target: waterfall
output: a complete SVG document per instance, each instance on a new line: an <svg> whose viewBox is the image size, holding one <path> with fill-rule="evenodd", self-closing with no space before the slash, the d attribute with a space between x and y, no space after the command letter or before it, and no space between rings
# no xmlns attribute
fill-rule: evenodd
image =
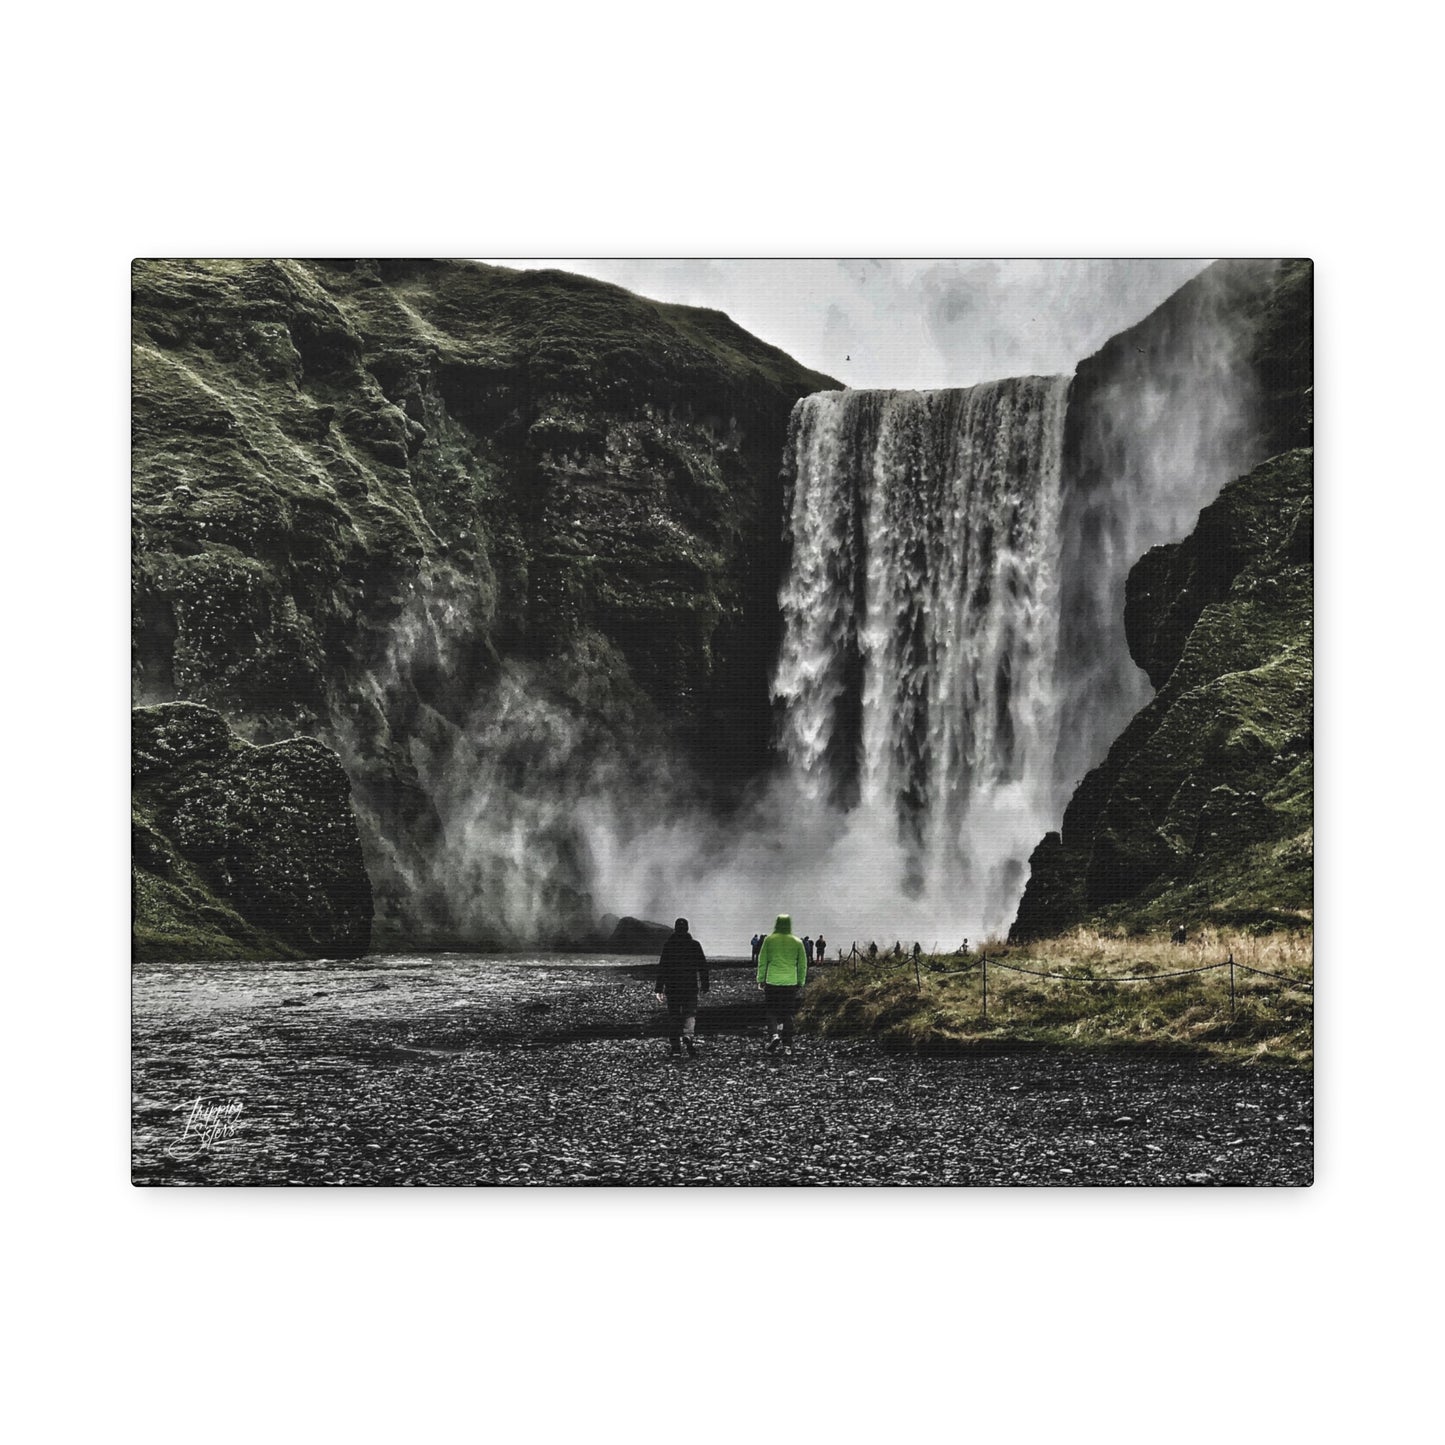
<svg viewBox="0 0 1445 1445"><path fill-rule="evenodd" d="M1130 656L1123 619L1127 573L1147 548L1184 537L1220 487L1267 455L1253 342L1276 263L1230 262L1212 267L1066 377L1025 377L936 392L834 391L807 396L794 407L783 463L789 556L779 596L783 636L773 680L780 772L724 826L675 805L640 823L615 799L588 799L576 810L586 826L593 893L614 912L664 918L680 909L732 948L786 910L802 932L825 931L832 942L941 944L1005 933L1016 914L1034 847L1060 824L1075 787L1152 695L1148 679Z"/></svg>
<svg viewBox="0 0 1445 1445"><path fill-rule="evenodd" d="M1028 853L1063 811L1054 765L1059 711L1055 694L1059 634L1060 474L1068 377L1027 377L935 392L828 392L804 398L793 412L786 464L792 557L780 599L785 633L772 691L781 708L780 748L800 800L837 811L837 826L875 839L874 856L903 896L927 905L928 916L973 920L974 930L1004 927L1016 905Z"/></svg>

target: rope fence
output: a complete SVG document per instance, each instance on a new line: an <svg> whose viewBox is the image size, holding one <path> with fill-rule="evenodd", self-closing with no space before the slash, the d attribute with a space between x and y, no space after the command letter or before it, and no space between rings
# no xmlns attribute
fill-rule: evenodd
<svg viewBox="0 0 1445 1445"><path fill-rule="evenodd" d="M1313 982L1235 962L1232 951L1225 961L1193 968L1136 975L1085 976L1026 968L989 959L985 954L955 970L927 970L930 978L953 977L982 970L982 1014L986 1021L988 1016L988 973L991 968L1068 984L1092 985L1122 983L1147 983L1165 979L1189 977L1229 969L1231 1016L1237 1012L1235 970L1281 982L1288 986L1313 994ZM908 959L891 953L868 959L855 949L844 962L880 969L890 964L907 966ZM912 958L917 989L921 990L922 976L918 955Z"/></svg>
<svg viewBox="0 0 1445 1445"><path fill-rule="evenodd" d="M1313 992L1313 984L1304 982L1286 975L1263 970L1239 963L1232 965L1247 972L1265 977L1281 980L1290 985ZM1217 965L1221 967L1226 965Z"/></svg>
<svg viewBox="0 0 1445 1445"><path fill-rule="evenodd" d="M1118 975L1109 975L1101 977L1064 974L1027 969L994 960L989 966L1023 974L1067 982L1082 983L1147 982L1162 978L1187 976L1216 970L1228 966L1224 963L1203 966L1198 968L1132 976Z"/></svg>

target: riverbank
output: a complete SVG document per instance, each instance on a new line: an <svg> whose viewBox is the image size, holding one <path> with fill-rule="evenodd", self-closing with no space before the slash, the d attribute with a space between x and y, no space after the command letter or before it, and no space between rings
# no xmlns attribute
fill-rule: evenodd
<svg viewBox="0 0 1445 1445"><path fill-rule="evenodd" d="M1308 1184L1313 1176L1311 1080L1299 1071L1243 1069L1190 1059L1073 1050L945 1057L887 1052L865 1038L805 1037L791 1061L766 1055L760 1000L748 965L718 968L699 1014L699 1057L670 1057L648 970L631 960L484 958L456 955L303 963L139 966L134 973L133 1178L137 1184L825 1184Z"/></svg>
<svg viewBox="0 0 1445 1445"><path fill-rule="evenodd" d="M1206 929L1179 945L1164 935L1118 938L1081 928L1061 937L1014 946L990 941L972 953L924 956L916 971L911 957L862 960L828 971L810 991L803 1018L823 1037L869 1037L886 1049L931 1053L978 1053L1027 1048L1145 1050L1246 1066L1275 1065L1306 1070L1313 1064L1313 933L1297 932L1257 936Z"/></svg>

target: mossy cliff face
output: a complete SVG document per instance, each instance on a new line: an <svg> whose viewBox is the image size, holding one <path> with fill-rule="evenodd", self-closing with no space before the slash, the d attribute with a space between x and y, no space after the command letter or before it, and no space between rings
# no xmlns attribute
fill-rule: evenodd
<svg viewBox="0 0 1445 1445"><path fill-rule="evenodd" d="M1075 653L1094 649L1108 666L1108 635L1118 629L1154 692L1075 790L1060 830L1037 847L1012 936L1033 939L1082 923L1153 928L1188 920L1287 926L1307 918L1312 905L1312 410L1313 322L1311 262L1220 262L1080 366L1071 394L1063 465L1076 494L1065 527L1074 555L1065 559L1065 645ZM1120 394L1140 397L1168 468L1192 456L1215 466L1241 458L1240 475L1201 511L1184 541L1148 549L1128 574L1121 615L1105 617L1072 604L1067 577L1083 577L1118 541L1094 525L1094 497L1115 486L1140 452L1139 438L1110 430ZM1200 412L1199 444L1181 439L1172 408L1147 405L1181 353L1201 384L1217 375L1225 401Z"/></svg>
<svg viewBox="0 0 1445 1445"><path fill-rule="evenodd" d="M575 822L577 778L590 775L636 797L659 784L645 759L680 758L674 785L708 798L728 798L765 763L769 736L768 667L776 645L781 449L796 398L833 385L713 312L663 305L585 278L459 263L155 262L134 266L134 677L137 702L185 699L211 705L256 742L310 734L336 746L352 780L384 938L480 942L583 932L593 919Z"/></svg>
<svg viewBox="0 0 1445 1445"><path fill-rule="evenodd" d="M1160 689L1071 798L1060 834L1050 834L1032 856L1031 876L1011 935L1018 938L1042 937L1083 922L1159 928L1178 921L1290 926L1309 919L1313 889L1312 451L1300 448L1272 459L1224 489L1185 542L1151 551L1131 572L1126 619L1134 655Z"/></svg>
<svg viewBox="0 0 1445 1445"><path fill-rule="evenodd" d="M1148 680L1132 663L1122 614L1128 568L1151 548L1180 540L1225 484L1282 451L1311 445L1312 271L1309 261L1238 260L1214 263L1147 316L1081 363L1071 383L1064 435L1060 573L1062 673L1061 735L1055 777L1069 790L1097 763L1150 696Z"/></svg>
<svg viewBox="0 0 1445 1445"><path fill-rule="evenodd" d="M132 712L134 941L137 957L165 959L354 956L367 951L373 902L346 778L337 756L314 739L302 738L256 747L235 736L217 712L191 703L138 708Z"/></svg>

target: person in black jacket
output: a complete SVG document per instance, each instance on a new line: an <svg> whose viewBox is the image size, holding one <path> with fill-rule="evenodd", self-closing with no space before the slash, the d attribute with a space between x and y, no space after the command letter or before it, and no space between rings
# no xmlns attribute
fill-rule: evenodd
<svg viewBox="0 0 1445 1445"><path fill-rule="evenodd" d="M687 918L677 918L674 932L664 944L660 958L656 989L657 1001L666 1003L670 1018L670 1053L679 1054L684 1041L690 1057L695 1055L695 1027L699 993L709 992L709 979L705 956L699 942L691 936Z"/></svg>

